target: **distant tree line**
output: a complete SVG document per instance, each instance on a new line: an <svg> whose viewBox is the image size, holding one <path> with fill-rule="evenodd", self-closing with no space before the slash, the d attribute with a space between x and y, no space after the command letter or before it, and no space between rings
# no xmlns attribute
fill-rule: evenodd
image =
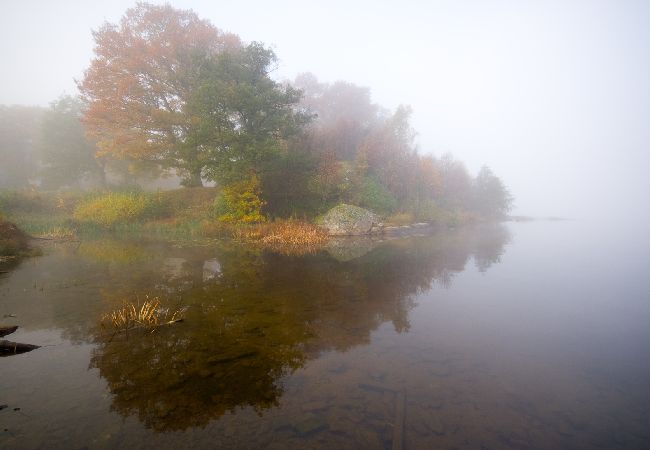
<svg viewBox="0 0 650 450"><path fill-rule="evenodd" d="M473 178L463 164L446 154L440 158L419 154L410 122L411 109L404 105L390 112L373 103L368 89L347 82L321 83L312 74L302 74L292 82L279 83L270 76L278 62L275 53L260 42L244 43L238 36L223 32L191 11L141 3L127 11L118 24L107 23L94 32L95 56L79 83L80 97L62 96L48 108L0 107L0 188L24 188L30 180L39 180L45 189L78 188L85 184L104 188L110 183L130 184L138 177L172 173L180 177L184 186L195 187L213 181L239 201L220 201L221 208L237 209L246 198L267 216L315 215L340 202L357 204L383 214L407 213L420 220L434 219L446 210L497 218L507 214L513 200L501 180L485 167Z"/></svg>

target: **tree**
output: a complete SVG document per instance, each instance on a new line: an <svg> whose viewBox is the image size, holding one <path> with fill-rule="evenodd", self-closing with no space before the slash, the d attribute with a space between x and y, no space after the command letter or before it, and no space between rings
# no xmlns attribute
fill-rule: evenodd
<svg viewBox="0 0 650 450"><path fill-rule="evenodd" d="M200 86L201 64L210 58L223 53L239 50L242 44L237 36L222 32L206 21L200 19L194 12L175 9L168 5L152 5L139 2L136 7L126 11L119 25L107 23L93 33L96 45L94 58L78 86L88 106L84 119L90 133L97 139L100 154L118 158L128 157L155 162L166 168L175 169L187 186L200 186L209 148L196 141L200 121L187 106Z"/></svg>
<svg viewBox="0 0 650 450"><path fill-rule="evenodd" d="M477 175L472 187L473 193L472 197L473 207L478 213L488 218L502 218L511 210L513 201L512 197L500 179L487 167L483 166Z"/></svg>
<svg viewBox="0 0 650 450"><path fill-rule="evenodd" d="M447 153L442 156L439 161L441 176L441 191L440 202L443 207L450 210L462 210L467 209L470 205L470 201L472 185L472 179L466 167L462 162L455 160L451 154Z"/></svg>
<svg viewBox="0 0 650 450"><path fill-rule="evenodd" d="M52 103L49 110L44 113L40 129L40 134L37 147L43 167L40 171L43 187L58 189L63 186L78 186L85 179L93 179L101 186L105 185L104 161L95 157L97 149L95 143L87 138L82 124L80 120L82 116L82 102L77 98L64 95Z"/></svg>
<svg viewBox="0 0 650 450"><path fill-rule="evenodd" d="M0 105L0 188L6 189L27 188L37 174L37 165L35 155L35 143L40 122L43 112L43 108L33 107Z"/></svg>
<svg viewBox="0 0 650 450"><path fill-rule="evenodd" d="M410 124L411 107L401 105L397 108L395 113L385 119L368 134L361 146L361 151L367 153L369 171L375 174L401 204L407 201L413 194L415 189L413 185L418 165L418 156L414 143L415 133Z"/></svg>
<svg viewBox="0 0 650 450"><path fill-rule="evenodd" d="M204 61L200 71L201 84L189 106L197 119L197 133L189 140L206 150L206 177L222 183L236 182L248 177L252 172L263 178L274 161L287 152L287 140L297 135L311 117L296 106L302 93L293 87L275 82L269 75L277 60L275 53L256 41L235 52L224 53Z"/></svg>
<svg viewBox="0 0 650 450"><path fill-rule="evenodd" d="M331 84L319 82L313 74L307 73L298 76L294 83L304 94L300 104L317 117L311 128L315 146L324 153L334 153L339 160L354 160L360 146L369 131L381 121L382 110L371 101L370 90L344 81L338 81Z"/></svg>

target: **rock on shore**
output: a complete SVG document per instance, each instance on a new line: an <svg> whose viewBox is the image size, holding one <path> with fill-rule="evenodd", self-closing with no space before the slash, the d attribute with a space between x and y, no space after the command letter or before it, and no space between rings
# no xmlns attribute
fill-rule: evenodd
<svg viewBox="0 0 650 450"><path fill-rule="evenodd" d="M326 229L329 234L333 236L345 236L366 235L375 233L381 231L382 225L379 216L370 211L360 207L346 204L340 204L331 209L323 216L319 222L320 226Z"/></svg>

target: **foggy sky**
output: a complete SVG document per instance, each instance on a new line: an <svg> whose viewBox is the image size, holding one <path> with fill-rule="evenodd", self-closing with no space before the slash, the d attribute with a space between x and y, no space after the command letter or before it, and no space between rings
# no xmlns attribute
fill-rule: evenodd
<svg viewBox="0 0 650 450"><path fill-rule="evenodd" d="M646 216L650 183L645 172L649 164L650 117L650 2L617 0L513 1L320 1L177 1L169 2L177 8L190 8L219 28L239 34L245 41L257 40L273 46L281 61L275 77L292 79L300 72L311 71L322 81L345 80L371 88L374 101L391 109L402 103L412 105L420 152L439 155L449 151L466 163L473 174L485 163L503 179L516 198L516 213L580 218L608 214ZM92 57L93 42L90 31L107 20L115 23L133 2L0 0L0 104L47 104L62 93L76 94L73 78L80 78Z"/></svg>

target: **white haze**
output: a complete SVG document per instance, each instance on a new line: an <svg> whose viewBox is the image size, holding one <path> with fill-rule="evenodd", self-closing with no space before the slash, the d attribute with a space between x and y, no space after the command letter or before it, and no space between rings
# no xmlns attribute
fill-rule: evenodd
<svg viewBox="0 0 650 450"><path fill-rule="evenodd" d="M272 45L280 58L277 78L292 78L300 72L311 71L322 81L345 80L372 88L374 101L392 109L401 103L412 105L420 150L438 155L450 151L474 173L483 163L491 167L510 188L516 199L516 213L580 218L604 216L647 217L650 186L647 175L650 134L650 2L638 1L408 1L392 2L219 1L171 1L176 8L190 8L220 28L237 33L246 41L257 40ZM64 92L76 93L73 78L80 78L92 55L91 31L106 21L116 22L133 1L0 1L0 104L46 104Z"/></svg>

